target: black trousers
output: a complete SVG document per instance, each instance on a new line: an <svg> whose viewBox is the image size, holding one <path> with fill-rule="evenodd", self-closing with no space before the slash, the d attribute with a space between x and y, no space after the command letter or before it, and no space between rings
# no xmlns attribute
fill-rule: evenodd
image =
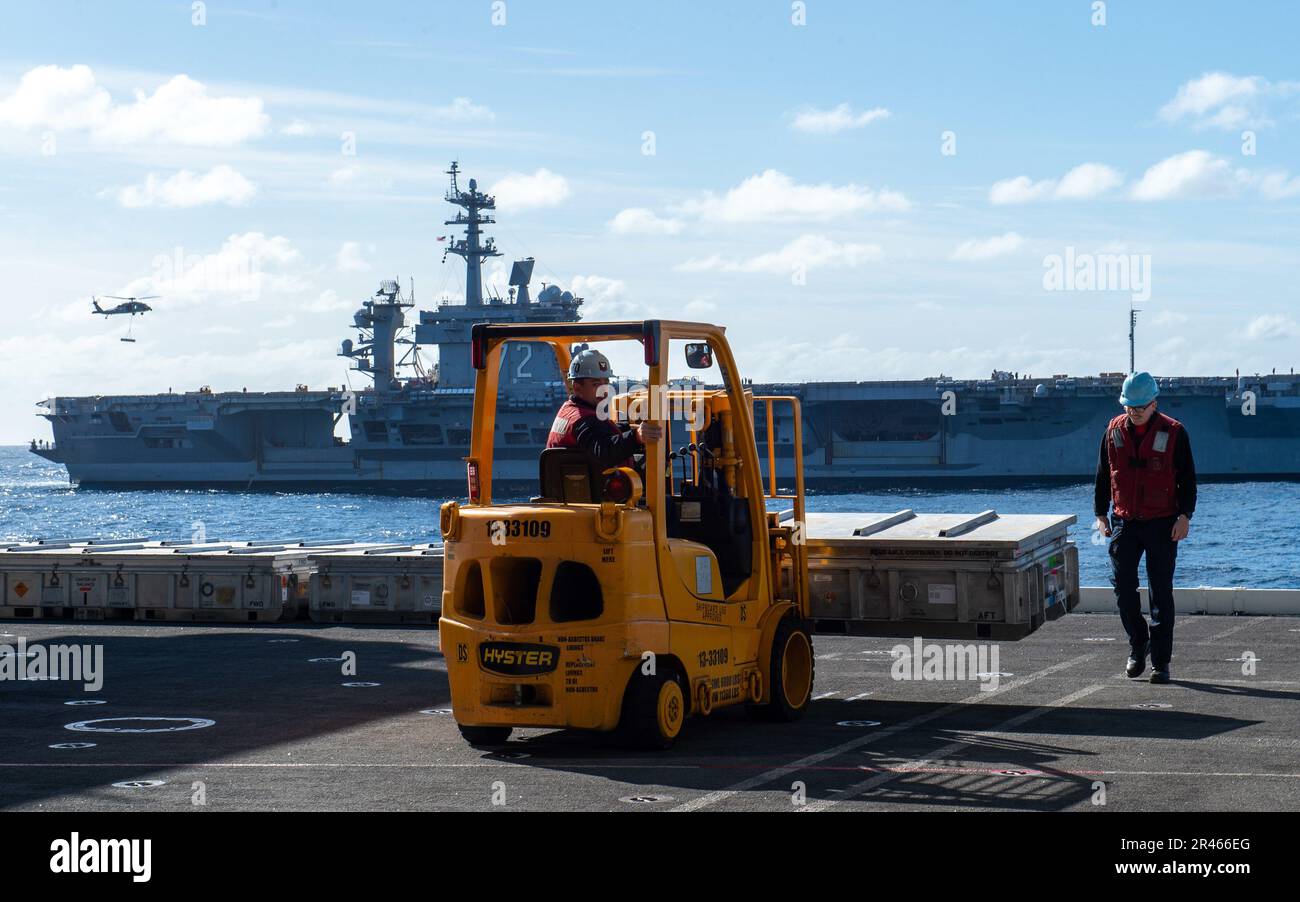
<svg viewBox="0 0 1300 902"><path fill-rule="evenodd" d="M1175 619L1173 584L1178 544L1170 537L1177 516L1147 520L1126 520L1111 516L1112 535L1108 549L1112 573L1111 581L1116 597L1118 609L1132 649L1139 652L1150 642L1151 663L1154 670L1168 667L1172 653L1172 635ZM1151 622L1149 627L1142 614L1139 591L1138 563L1145 552Z"/></svg>

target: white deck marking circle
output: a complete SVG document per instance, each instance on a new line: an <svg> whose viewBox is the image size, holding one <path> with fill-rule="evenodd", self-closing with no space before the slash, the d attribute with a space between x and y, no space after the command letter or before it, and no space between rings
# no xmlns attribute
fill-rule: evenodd
<svg viewBox="0 0 1300 902"><path fill-rule="evenodd" d="M78 700L72 700L64 702L65 705L70 706L77 706L100 705L107 704L107 701L103 700L85 699L80 699Z"/></svg>
<svg viewBox="0 0 1300 902"><path fill-rule="evenodd" d="M730 788L712 792L674 807L671 811L694 811L719 803L741 792L761 786L866 745L878 742L912 728L959 711L968 705L982 703L1041 678L1061 671L1097 657L1097 653L1089 653L1051 666L1014 682L1005 684L992 691L981 691L956 702L863 737L847 741L820 752L809 755L783 766L771 769L735 784Z"/></svg>
<svg viewBox="0 0 1300 902"><path fill-rule="evenodd" d="M52 749L63 750L71 750L91 748L96 747L98 743L86 742L68 742L51 744L48 747Z"/></svg>
<svg viewBox="0 0 1300 902"><path fill-rule="evenodd" d="M118 733L157 733L187 731L214 726L216 721L210 719L193 717L142 717L127 717L107 718L77 722L65 725L65 729L83 732ZM170 724L166 726L103 726L107 724L121 724L123 723Z"/></svg>
<svg viewBox="0 0 1300 902"><path fill-rule="evenodd" d="M157 780L138 780L134 781L124 781L111 784L116 788L133 789L144 788L154 788L165 785L167 781Z"/></svg>
<svg viewBox="0 0 1300 902"><path fill-rule="evenodd" d="M352 688L368 688L380 686L381 684L377 682L368 682L363 681L359 682L350 682L342 683L341 686Z"/></svg>

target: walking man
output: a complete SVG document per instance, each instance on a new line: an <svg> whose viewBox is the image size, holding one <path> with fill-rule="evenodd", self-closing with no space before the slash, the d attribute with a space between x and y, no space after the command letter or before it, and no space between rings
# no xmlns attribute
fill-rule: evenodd
<svg viewBox="0 0 1300 902"><path fill-rule="evenodd" d="M1148 372L1136 372L1124 381L1119 402L1126 412L1110 420L1101 443L1095 483L1095 528L1110 540L1111 581L1130 646L1126 675L1135 679L1145 671L1147 653L1151 658L1151 683L1169 683L1175 615L1173 584L1178 542L1187 537L1197 495L1195 472L1189 437L1181 423L1156 410L1157 382ZM1145 553L1151 625L1142 615L1137 567Z"/></svg>

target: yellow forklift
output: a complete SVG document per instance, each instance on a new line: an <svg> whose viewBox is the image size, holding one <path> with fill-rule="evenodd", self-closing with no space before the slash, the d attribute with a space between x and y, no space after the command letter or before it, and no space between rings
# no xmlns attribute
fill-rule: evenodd
<svg viewBox="0 0 1300 902"><path fill-rule="evenodd" d="M453 714L465 739L474 746L500 745L516 727L618 731L636 747L666 749L677 739L687 718L741 703L756 717L789 720L801 715L811 699L815 664L808 620L808 566L800 530L805 521L800 406L794 397L755 397L746 389L721 327L701 323L649 320L605 323L477 324L472 329L472 360L476 375L467 504L449 501L440 508L445 560L440 639L448 670ZM506 342L544 342L567 374L574 345L637 341L648 372L644 384L608 400L611 419L659 422L662 438L647 443L638 464L602 469L580 448L545 449L539 459L538 494L524 504L493 501L493 452L501 355ZM774 406L792 407L794 494L777 494ZM668 360L677 348L690 369L719 368L722 389L668 382ZM764 408L768 479L761 479L754 421L756 403Z"/></svg>

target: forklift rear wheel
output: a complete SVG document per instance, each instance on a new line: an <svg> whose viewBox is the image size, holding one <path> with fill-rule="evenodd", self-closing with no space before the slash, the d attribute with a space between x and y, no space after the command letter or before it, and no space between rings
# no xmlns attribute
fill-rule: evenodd
<svg viewBox="0 0 1300 902"><path fill-rule="evenodd" d="M512 732L512 728L496 726L468 726L458 724L459 731L468 744L475 747L487 747L503 745L507 742Z"/></svg>
<svg viewBox="0 0 1300 902"><path fill-rule="evenodd" d="M654 750L665 750L671 747L681 732L688 710L683 681L674 669L660 662L657 673L646 676L639 667L635 670L625 693L619 727L624 740L633 747Z"/></svg>
<svg viewBox="0 0 1300 902"><path fill-rule="evenodd" d="M799 619L789 615L778 625L773 638L770 662L771 699L766 704L746 706L749 715L767 720L792 721L801 716L807 708L811 695L814 678L815 663L810 635Z"/></svg>

